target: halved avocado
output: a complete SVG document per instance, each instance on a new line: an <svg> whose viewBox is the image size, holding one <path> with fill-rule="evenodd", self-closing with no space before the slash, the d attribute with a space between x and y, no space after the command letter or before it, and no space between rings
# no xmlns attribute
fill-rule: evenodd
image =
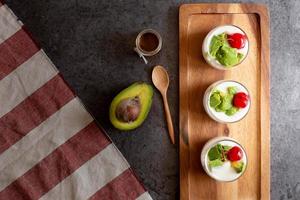
<svg viewBox="0 0 300 200"><path fill-rule="evenodd" d="M141 82L136 82L120 92L113 100L110 106L109 116L110 120L114 127L120 130L131 130L136 128L142 124L146 118L150 110L152 104L153 90L152 86L148 84Z"/></svg>

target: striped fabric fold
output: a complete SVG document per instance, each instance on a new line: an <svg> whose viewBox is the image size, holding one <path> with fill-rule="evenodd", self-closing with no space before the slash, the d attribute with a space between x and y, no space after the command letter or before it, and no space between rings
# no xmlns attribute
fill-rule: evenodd
<svg viewBox="0 0 300 200"><path fill-rule="evenodd" d="M21 28L15 33L2 43L1 42L0 49L0 63L1 67L0 72L0 80L3 78L15 69L20 65L26 61L36 53L39 49L39 47L37 47L33 41L24 30L25 29ZM1 13L1 8L6 8L4 7L0 7L0 11Z"/></svg>
<svg viewBox="0 0 300 200"><path fill-rule="evenodd" d="M97 191L94 195L89 198L91 200L95 200L100 199L107 200L115 198L118 199L135 199L139 197L143 194L145 190L142 186L137 180L130 169L128 169L125 171L116 178L109 183L104 187ZM115 193L110 192L113 190Z"/></svg>
<svg viewBox="0 0 300 200"><path fill-rule="evenodd" d="M59 199L70 200L84 199L99 200L124 200L148 200L153 199L137 179L129 165L122 155L104 132L96 123L93 118L87 111L80 100L66 83L61 75L42 49L38 46L24 26L7 6L0 0L0 129L0 200L13 200L36 199L55 200Z"/></svg>
<svg viewBox="0 0 300 200"><path fill-rule="evenodd" d="M0 119L0 153L4 151L27 134L31 130L36 127L46 119L61 108L61 107L74 98L74 94L70 91L63 81L59 75L56 75L30 96L23 101L15 107L8 113L1 118Z"/></svg>
<svg viewBox="0 0 300 200"><path fill-rule="evenodd" d="M1 6L3 5L3 2L0 2L0 27L2 27L0 34L0 43L2 43L10 37L20 29L22 25L21 23L17 21L17 19L15 15L11 13L10 9L5 6ZM4 27L6 28L3 28Z"/></svg>

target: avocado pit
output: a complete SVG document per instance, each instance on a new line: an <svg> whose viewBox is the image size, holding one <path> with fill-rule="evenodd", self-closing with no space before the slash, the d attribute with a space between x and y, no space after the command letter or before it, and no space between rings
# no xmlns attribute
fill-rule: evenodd
<svg viewBox="0 0 300 200"><path fill-rule="evenodd" d="M141 105L140 98L137 96L133 98L128 98L121 101L120 102L117 107L115 112L117 119L123 122L129 123L135 121L138 117L140 113L141 109Z"/></svg>

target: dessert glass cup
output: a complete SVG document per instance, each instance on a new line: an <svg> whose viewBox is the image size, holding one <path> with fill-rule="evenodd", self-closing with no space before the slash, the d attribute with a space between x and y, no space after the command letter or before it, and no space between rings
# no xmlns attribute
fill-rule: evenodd
<svg viewBox="0 0 300 200"><path fill-rule="evenodd" d="M210 48L210 44L212 39L214 35L218 35L224 33L224 32L230 34L236 33L240 33L244 35L248 38L247 36L245 32L240 28L236 26L232 25L222 25L224 26L220 26L216 27L209 32L205 38L202 45L202 53L204 58L209 65L217 69L222 70L229 70L234 68L241 64L244 61L248 54L249 48L249 43L248 39L247 40L243 49L239 50L238 51L238 52L243 53L244 57L242 59L238 64L228 67L224 66L215 59L216 58L211 57L209 52Z"/></svg>
<svg viewBox="0 0 300 200"><path fill-rule="evenodd" d="M201 155L200 157L202 166L207 175L214 179L218 181L225 182L231 182L236 180L242 176L246 170L248 163L247 155L245 150L241 144L239 143L234 139L229 137L219 136L217 137L215 137L207 141L203 148L202 147ZM219 177L218 177L211 172L208 165L208 153L211 148L219 143L223 143L221 142L228 142L235 143L235 147L236 146L240 147L243 152L243 160L245 165L242 172L241 173L237 173L236 176L226 179L225 178L223 179Z"/></svg>
<svg viewBox="0 0 300 200"><path fill-rule="evenodd" d="M209 86L206 90L204 94L203 101L203 105L206 112L209 116L212 119L220 123L232 123L237 122L243 119L248 113L250 109L251 101L250 94L246 87L242 84L236 81L230 80L222 80L215 82ZM221 85L224 89L228 89L226 88L231 86L235 86L239 87L237 92L243 92L247 94L249 99L246 108L242 108L236 113L232 116L228 116L223 112L217 112L213 109L215 108L210 107L210 97L212 93L215 88L220 88Z"/></svg>

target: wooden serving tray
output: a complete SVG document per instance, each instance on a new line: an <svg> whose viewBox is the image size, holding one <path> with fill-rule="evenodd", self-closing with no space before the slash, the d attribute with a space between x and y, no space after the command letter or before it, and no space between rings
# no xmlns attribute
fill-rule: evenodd
<svg viewBox="0 0 300 200"><path fill-rule="evenodd" d="M269 22L268 11L265 6L254 4L185 4L180 7L179 22L180 66L180 200L227 200L270 199L270 124L269 120L270 114L269 104L270 100L269 89ZM217 182L207 176L201 166L200 155L201 150L206 141L216 136L228 136L238 140L244 146L248 156L248 163L246 171L242 177L235 182L225 183ZM250 45L249 54L242 64L236 68L228 71L217 70L209 66L202 56L201 48L204 38L208 32L216 26L230 24L239 26L247 33ZM250 92L251 98L251 108L247 116L239 122L225 125L215 122L206 114L202 104L203 95L207 87L212 83L222 79L230 79L238 81L244 84Z"/></svg>

